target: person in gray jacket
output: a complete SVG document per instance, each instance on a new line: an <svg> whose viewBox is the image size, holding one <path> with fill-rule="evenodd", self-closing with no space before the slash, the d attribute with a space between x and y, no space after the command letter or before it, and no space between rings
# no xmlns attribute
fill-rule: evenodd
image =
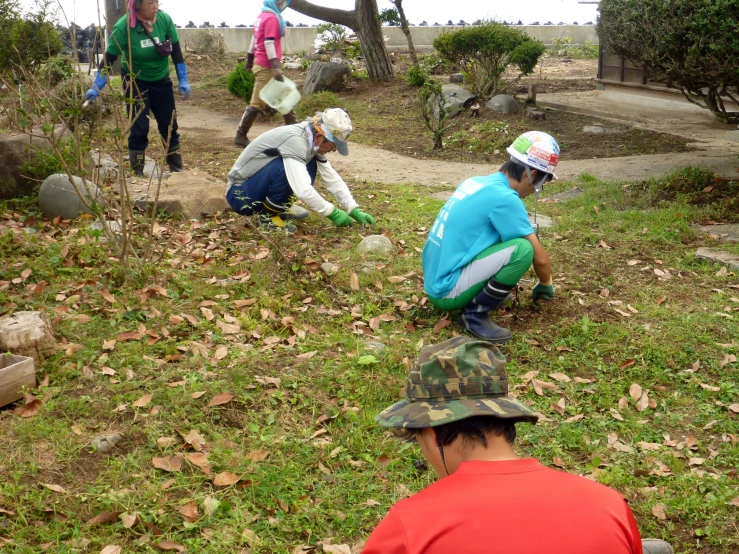
<svg viewBox="0 0 739 554"><path fill-rule="evenodd" d="M325 157L327 153L337 151L342 155L348 155L347 139L352 130L351 119L341 108L330 108L303 122L269 130L253 140L243 151L229 173L226 200L236 213L247 216L257 215L260 226L270 229L282 229L293 234L297 229L288 220L308 217L307 211L298 216L288 213L293 196L302 201L309 209L327 217L338 227L351 225L355 221L361 224L375 225L375 218L360 210L347 185ZM322 180L342 208L336 207L322 197L313 185L317 174L321 175Z"/></svg>

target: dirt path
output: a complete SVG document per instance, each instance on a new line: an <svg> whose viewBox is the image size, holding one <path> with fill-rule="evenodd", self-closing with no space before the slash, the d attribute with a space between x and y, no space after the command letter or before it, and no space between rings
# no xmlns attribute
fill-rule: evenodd
<svg viewBox="0 0 739 554"><path fill-rule="evenodd" d="M496 171L497 167L486 164L476 164L419 159L358 144L352 142L348 158L333 154L330 161L338 171L348 177L361 178L382 183L417 183L424 186L435 186L442 185L455 186L464 178L475 175L484 175ZM695 151L677 154L666 154L572 161L563 160L559 165L558 174L561 179L572 179L585 172L603 180L639 180L668 173L688 165L701 166L711 169L718 174L730 178L739 178L739 162L737 156L722 152ZM195 135L204 134L230 143L238 123L237 118L182 103L178 112L178 121L181 132ZM269 129L268 125L254 125L251 135L255 136ZM238 150L234 149L234 160L238 154Z"/></svg>

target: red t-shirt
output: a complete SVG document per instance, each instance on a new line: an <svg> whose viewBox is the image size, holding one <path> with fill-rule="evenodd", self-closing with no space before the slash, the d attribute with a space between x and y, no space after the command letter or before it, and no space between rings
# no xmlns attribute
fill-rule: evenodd
<svg viewBox="0 0 739 554"><path fill-rule="evenodd" d="M614 490L581 477L547 468L534 458L511 461L491 462L463 462L453 474L438 481L415 495L396 504L372 533L362 554L544 554L642 554L641 539L633 514L623 498Z"/></svg>
<svg viewBox="0 0 739 554"><path fill-rule="evenodd" d="M277 61L281 60L282 55L280 26L278 17L273 12L262 12L255 21L253 30L255 39L255 48L254 52L255 56L254 62L264 67L271 67L268 56L265 49L264 41L269 38L273 39L276 53Z"/></svg>

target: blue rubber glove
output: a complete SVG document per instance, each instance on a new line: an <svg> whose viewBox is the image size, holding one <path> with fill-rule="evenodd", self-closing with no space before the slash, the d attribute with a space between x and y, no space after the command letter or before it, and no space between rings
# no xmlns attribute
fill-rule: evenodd
<svg viewBox="0 0 739 554"><path fill-rule="evenodd" d="M185 63L179 63L175 65L176 72L178 79L178 90L180 95L183 100L187 100L189 98L191 89L188 82L187 73L187 69Z"/></svg>
<svg viewBox="0 0 739 554"><path fill-rule="evenodd" d="M85 101L89 101L91 102L98 98L99 94L107 84L105 77L98 71L95 76L94 83L92 88L88 90L85 96Z"/></svg>

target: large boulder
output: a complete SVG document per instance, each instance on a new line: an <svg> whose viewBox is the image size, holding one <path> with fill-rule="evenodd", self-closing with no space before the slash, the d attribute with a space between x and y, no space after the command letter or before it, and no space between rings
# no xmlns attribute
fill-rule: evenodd
<svg viewBox="0 0 739 554"><path fill-rule="evenodd" d="M442 92L446 98L453 97L460 101L465 108L469 108L475 101L476 97L472 92L465 88L456 84L444 84L442 87Z"/></svg>
<svg viewBox="0 0 739 554"><path fill-rule="evenodd" d="M228 206L225 200L226 184L202 171L186 170L181 172L173 173L168 179L163 180L157 204L157 209L171 215L178 216L188 219L197 219L227 210ZM154 201L155 187L159 184L155 181L148 187L148 194L144 188L142 195L134 201L135 206L143 209L150 208Z"/></svg>
<svg viewBox="0 0 739 554"><path fill-rule="evenodd" d="M98 188L88 179L86 183L79 177L74 176L74 185L66 174L53 174L44 180L39 191L38 199L39 207L44 214L51 218L59 216L65 219L73 219L82 214L92 213L79 195L83 195L88 204L95 202L103 205L103 198Z"/></svg>
<svg viewBox="0 0 739 554"><path fill-rule="evenodd" d="M38 361L42 361L46 357L51 355L57 350L57 344L50 321L43 312L33 311L21 311L0 318L0 352L8 351L15 354L31 357Z"/></svg>
<svg viewBox="0 0 739 554"><path fill-rule="evenodd" d="M515 99L509 95L502 94L494 97L489 100L486 105L491 111L498 113L511 114L515 114L520 111L520 107Z"/></svg>
<svg viewBox="0 0 739 554"><path fill-rule="evenodd" d="M351 72L348 66L342 63L324 62L313 62L310 66L305 79L302 91L302 95L309 95L321 91L326 91L339 92L345 88L346 77L350 76Z"/></svg>
<svg viewBox="0 0 739 554"><path fill-rule="evenodd" d="M0 134L0 199L8 199L31 193L35 183L22 174L21 167L24 163L32 161L36 152L42 150L49 149L49 141L36 137L32 138L24 134Z"/></svg>

